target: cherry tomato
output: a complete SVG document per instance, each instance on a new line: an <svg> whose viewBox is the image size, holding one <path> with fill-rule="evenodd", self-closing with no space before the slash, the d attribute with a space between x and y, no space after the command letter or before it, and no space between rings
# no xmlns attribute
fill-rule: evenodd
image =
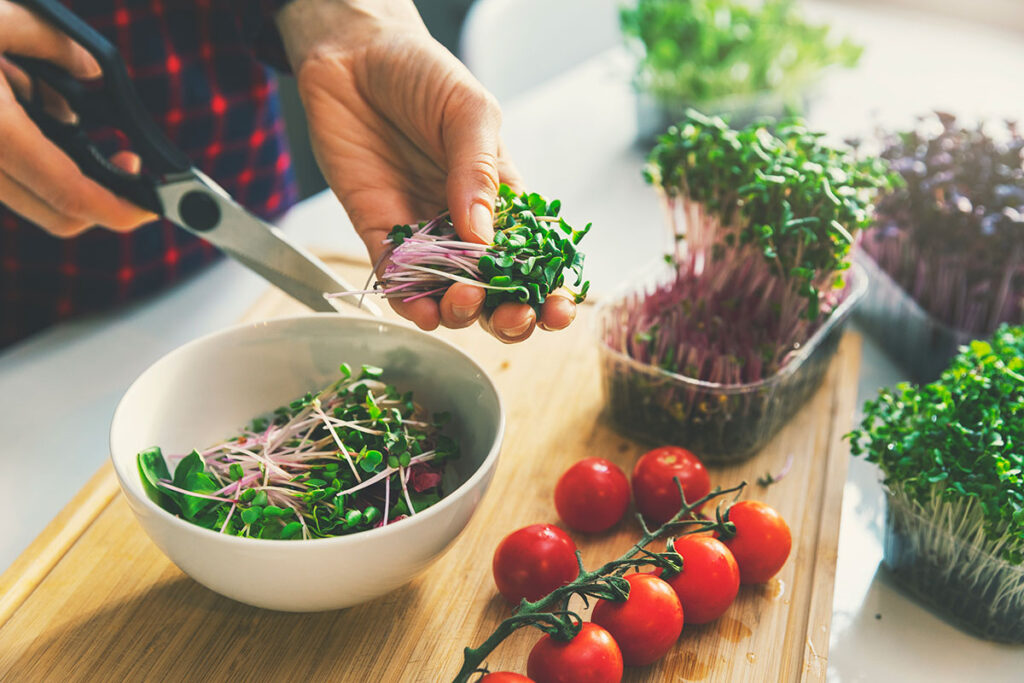
<svg viewBox="0 0 1024 683"><path fill-rule="evenodd" d="M732 505L727 512L728 520L736 526L736 534L731 538L722 540L734 556L739 568L741 583L746 584L762 583L768 580L782 568L790 552L792 542L790 529L780 514L766 504L755 501L741 501Z"/></svg>
<svg viewBox="0 0 1024 683"><path fill-rule="evenodd" d="M623 675L623 658L618 645L609 632L597 624L587 622L582 624L581 632L569 642L558 641L546 634L534 645L528 658L527 669L528 675L537 683L620 683Z"/></svg>
<svg viewBox="0 0 1024 683"><path fill-rule="evenodd" d="M711 490L710 477L702 462L692 453L682 448L667 446L649 451L638 460L633 471L632 488L637 509L649 521L659 525L668 521L680 510L682 503L674 477L679 478L686 500L692 502L706 495Z"/></svg>
<svg viewBox="0 0 1024 683"><path fill-rule="evenodd" d="M576 545L566 533L557 527L547 524L533 524L512 532L500 542L494 554L492 566L495 582L499 591L511 605L518 605L523 598L534 601L546 595L555 589L574 580L578 574L578 563L575 555Z"/></svg>
<svg viewBox="0 0 1024 683"><path fill-rule="evenodd" d="M492 672L479 679L476 683L535 683L532 679L520 674L511 672Z"/></svg>
<svg viewBox="0 0 1024 683"><path fill-rule="evenodd" d="M591 457L578 461L563 473L555 488L555 506L563 522L572 529L590 533L605 531L619 522L628 507L630 496L630 486L625 474L618 466L602 458Z"/></svg>
<svg viewBox="0 0 1024 683"><path fill-rule="evenodd" d="M592 622L601 626L611 633L622 653L623 662L630 666L643 666L658 660L670 650L680 635L684 622L684 609L672 587L665 581L650 573L636 573L625 577L630 585L629 598L623 602L598 600L592 614Z"/></svg>
<svg viewBox="0 0 1024 683"><path fill-rule="evenodd" d="M717 619L729 608L738 593L740 582L740 572L737 563L729 549L720 540L704 535L686 535L674 540L673 547L683 557L683 571L665 580L674 590L680 601L688 624L703 624ZM660 576L662 571L659 567L654 572Z"/></svg>

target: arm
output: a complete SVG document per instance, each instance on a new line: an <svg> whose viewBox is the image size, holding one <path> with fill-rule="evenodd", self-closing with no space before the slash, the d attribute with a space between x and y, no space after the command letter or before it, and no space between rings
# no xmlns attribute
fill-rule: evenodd
<svg viewBox="0 0 1024 683"><path fill-rule="evenodd" d="M293 0L278 14L277 22L309 121L314 152L327 180L343 204L375 263L384 253L383 241L392 226L430 218L446 207L450 210L456 230L462 240L487 243L493 239L492 214L499 182L520 185L518 174L504 155L500 139L501 115L497 103L458 60L431 38L410 0ZM392 304L397 312L425 329L469 326L480 316L485 291L469 285L454 284L439 302L428 298ZM527 304L502 304L484 323L498 339L511 343L528 338L539 320ZM553 295L542 309L539 325L547 329L564 329L574 318L576 308L568 297Z"/></svg>

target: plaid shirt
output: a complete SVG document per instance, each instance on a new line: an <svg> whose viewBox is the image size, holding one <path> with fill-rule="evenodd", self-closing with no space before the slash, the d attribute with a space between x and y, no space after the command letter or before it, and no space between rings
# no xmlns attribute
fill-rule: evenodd
<svg viewBox="0 0 1024 683"><path fill-rule="evenodd" d="M273 29L272 14L287 0L62 0L118 48L144 104L171 141L178 145L199 168L218 182L242 204L261 217L272 218L286 210L297 198L276 89L269 70L260 60L283 66L280 41ZM207 243L161 219L125 235L96 227L72 239L59 239L15 215L0 202L0 348L69 316L104 309L165 288L216 259L219 253ZM99 142L107 154L127 146L114 131L100 131Z"/></svg>

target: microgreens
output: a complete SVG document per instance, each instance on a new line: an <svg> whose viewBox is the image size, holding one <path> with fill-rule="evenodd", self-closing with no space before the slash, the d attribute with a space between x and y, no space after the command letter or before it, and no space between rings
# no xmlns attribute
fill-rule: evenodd
<svg viewBox="0 0 1024 683"><path fill-rule="evenodd" d="M981 336L991 334L1001 322L1024 323L1024 141L1014 124L983 123L971 128L958 126L954 116L941 113L921 119L915 129L883 136L883 156L902 177L905 186L880 199L876 227L864 234L863 249L924 309L948 326Z"/></svg>
<svg viewBox="0 0 1024 683"><path fill-rule="evenodd" d="M475 648L465 647L463 665L452 683L467 683L474 674L481 671L487 656L516 630L531 625L560 640L569 641L579 633L583 620L578 613L569 610L570 598L580 596L586 606L591 598L622 602L628 598L630 586L623 576L631 569L646 567L660 567L667 577L682 571L683 559L673 548L673 536L716 531L729 538L736 528L719 509L714 520L698 518L695 513L709 501L732 493L739 494L745 486L745 482L727 489L716 488L697 501L687 502L679 478L674 478L684 504L677 514L663 525L653 530L649 529L641 515L636 515L643 535L624 555L589 572L584 568L580 552L576 552L579 574L573 581L532 602L522 599L513 616L504 620L485 641ZM646 547L659 538L667 540L665 552L653 552Z"/></svg>
<svg viewBox="0 0 1024 683"><path fill-rule="evenodd" d="M955 501L972 504L977 514L976 524L982 526L995 554L1016 565L1024 562L1024 376L1024 327L1001 327L990 341L974 341L961 352L938 381L919 387L903 382L895 390L883 389L878 398L865 404L865 416L860 428L851 433L852 454L863 456L881 468L887 488L901 491L927 515L939 503Z"/></svg>
<svg viewBox="0 0 1024 683"><path fill-rule="evenodd" d="M661 190L670 218L675 253L668 258L676 267L676 277L646 293L637 294L624 305L622 324L614 328L609 344L642 362L698 379L725 384L753 383L778 371L845 297L844 273L856 232L869 222L871 203L878 188L887 186L890 180L879 160L857 160L847 151L830 146L798 120L785 121L772 132L763 123L733 131L721 118L708 118L691 109L682 124L670 128L650 155L645 177Z"/></svg>
<svg viewBox="0 0 1024 683"><path fill-rule="evenodd" d="M969 629L987 638L1009 642L1024 642L1024 390L1024 327L1002 326L990 341L975 341L964 347L938 381L919 387L905 383L893 390L883 389L876 400L866 403L863 424L850 434L852 453L879 465L889 497L884 560L898 581Z"/></svg>
<svg viewBox="0 0 1024 683"><path fill-rule="evenodd" d="M233 535L268 539L315 538L343 535L386 525L419 512L440 500L446 460L459 454L457 444L439 431L447 415L428 416L411 395L381 381L382 369L365 365L357 378L347 364L340 365L342 378L315 394L309 393L275 410L271 416L256 418L241 434L209 448L166 459L178 461L172 477L160 448L151 448L138 454L138 467L146 493L164 509L202 527Z"/></svg>
<svg viewBox="0 0 1024 683"><path fill-rule="evenodd" d="M565 285L565 271L575 274L572 293L577 304L585 300L590 281L583 281L584 254L576 246L592 227L590 223L580 230L573 229L559 214L561 203L558 199L549 202L537 193L516 194L507 185L501 184L494 211L495 238L490 246L458 240L449 214L445 212L431 220L417 225L396 225L384 243L391 247L390 260L371 292L408 302L424 297L440 298L454 282L468 283L486 289L485 309L489 311L506 302L527 303L537 311L552 292ZM343 292L328 296L362 295L368 292Z"/></svg>
<svg viewBox="0 0 1024 683"><path fill-rule="evenodd" d="M808 24L800 15L793 0L767 0L752 4L743 0L636 0L619 11L623 33L633 41L642 56L635 79L637 88L650 92L662 103L698 105L733 96L758 94L770 91L791 95L812 82L822 69L836 63L852 68L860 58L861 48L847 40L833 40L828 27Z"/></svg>
<svg viewBox="0 0 1024 683"><path fill-rule="evenodd" d="M778 303L781 319L802 314L812 321L819 319L822 293L841 286L840 273L849 267L847 259L857 232L870 223L872 203L878 190L889 186L893 179L878 158L856 158L851 151L830 145L798 119L782 121L772 131L762 122L737 131L730 128L721 118L704 116L690 109L684 122L670 128L651 153L644 176L664 193L676 243L676 261L681 263L683 251L699 257L718 273L762 269L783 288Z"/></svg>
<svg viewBox="0 0 1024 683"><path fill-rule="evenodd" d="M856 233L869 222L871 202L878 188L891 182L878 159L856 160L849 151L830 146L796 119L784 122L772 131L763 123L733 131L723 120L690 110L682 123L669 129L650 155L645 175L661 192L669 218L674 253L667 257L674 275L637 290L606 308L602 334L607 347L621 356L608 355L605 372L611 404L624 422L633 422L658 439L692 444L701 455L720 461L742 459L760 447L816 388L838 343L840 318L829 319L854 290L844 278ZM760 387L799 356L804 364L772 386ZM809 343L820 330L822 336L813 346ZM625 361L621 355L642 365L641 369Z"/></svg>

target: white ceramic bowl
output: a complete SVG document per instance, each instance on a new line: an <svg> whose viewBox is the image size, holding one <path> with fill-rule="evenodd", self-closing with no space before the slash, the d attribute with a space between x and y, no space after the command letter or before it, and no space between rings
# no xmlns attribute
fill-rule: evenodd
<svg viewBox="0 0 1024 683"><path fill-rule="evenodd" d="M403 324L323 313L235 327L188 343L154 363L131 385L117 407L111 429L111 457L122 488L136 517L157 546L185 573L216 592L251 605L284 611L316 611L340 608L376 598L403 585L443 554L467 524L492 479L504 431L504 413L493 382L479 365L450 344ZM451 411L450 434L460 442L461 457L450 462L457 484L442 501L412 517L381 528L335 538L307 540L265 540L228 536L191 524L163 510L145 495L136 463L137 452L157 444L167 453L185 452L217 442L257 416L340 377L337 366L344 361L355 367L369 363L386 369L385 381L414 392L418 402L436 411Z"/></svg>

